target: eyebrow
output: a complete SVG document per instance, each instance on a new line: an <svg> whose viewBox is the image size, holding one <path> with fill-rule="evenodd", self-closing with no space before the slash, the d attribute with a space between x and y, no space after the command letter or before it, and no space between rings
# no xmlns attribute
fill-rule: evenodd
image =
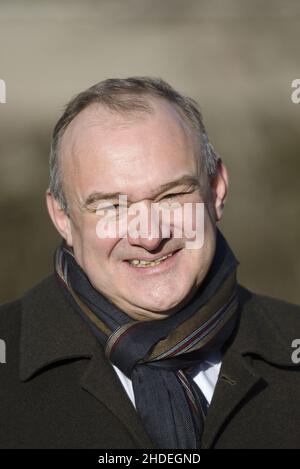
<svg viewBox="0 0 300 469"><path fill-rule="evenodd" d="M163 184L158 187L158 190L155 196L156 197L170 189L181 185L188 186L196 186L199 188L201 188L199 176L189 175L184 175L177 179ZM115 199L124 194L120 192L109 192L111 193L106 192L94 191L89 195L85 201L83 206L86 207L91 204L100 200L111 199Z"/></svg>

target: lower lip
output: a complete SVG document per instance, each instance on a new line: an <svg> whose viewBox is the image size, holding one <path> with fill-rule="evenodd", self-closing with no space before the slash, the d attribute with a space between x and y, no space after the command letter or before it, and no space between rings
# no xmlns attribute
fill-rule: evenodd
<svg viewBox="0 0 300 469"><path fill-rule="evenodd" d="M137 267L131 264L127 261L123 261L125 265L129 268L132 273L135 273L139 275L149 275L162 273L174 267L178 259L178 257L181 251L181 249L177 251L174 254L163 261L159 264L155 266L143 267Z"/></svg>

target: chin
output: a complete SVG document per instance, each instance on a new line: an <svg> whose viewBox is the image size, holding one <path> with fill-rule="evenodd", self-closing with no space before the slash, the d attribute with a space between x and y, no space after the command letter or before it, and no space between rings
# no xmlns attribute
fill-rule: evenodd
<svg viewBox="0 0 300 469"><path fill-rule="evenodd" d="M140 307L149 311L156 312L162 312L170 310L176 308L177 305L182 302L187 295L188 294L188 290L180 292L173 288L171 290L159 292L158 291L149 293L146 292L142 295L135 298L135 303ZM144 300L147 298L147 301Z"/></svg>

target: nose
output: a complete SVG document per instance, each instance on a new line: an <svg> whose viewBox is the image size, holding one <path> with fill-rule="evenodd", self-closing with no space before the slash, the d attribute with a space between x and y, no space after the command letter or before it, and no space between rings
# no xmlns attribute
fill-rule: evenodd
<svg viewBox="0 0 300 469"><path fill-rule="evenodd" d="M140 202L139 206L138 217L129 220L128 225L127 235L129 244L135 246L139 246L149 251L153 251L159 247L163 238L162 234L161 223L160 217L156 218L154 211L151 210L151 201L146 201L144 202Z"/></svg>
<svg viewBox="0 0 300 469"><path fill-rule="evenodd" d="M148 238L142 237L144 238L140 237L139 238L132 240L129 237L129 244L133 245L134 246L138 246L142 247L148 251L153 251L158 248L159 244L160 246L161 240L157 238L146 237Z"/></svg>

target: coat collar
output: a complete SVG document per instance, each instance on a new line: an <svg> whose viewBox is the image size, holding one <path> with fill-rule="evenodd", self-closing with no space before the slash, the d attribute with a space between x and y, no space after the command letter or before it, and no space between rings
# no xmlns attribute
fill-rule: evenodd
<svg viewBox="0 0 300 469"><path fill-rule="evenodd" d="M54 275L51 275L24 295L22 302L21 348L20 367L20 379L25 381L47 366L64 359L85 358L92 358L95 348L103 350L88 326L73 309L60 290ZM261 301L255 301L255 296L243 287L239 287L239 299L242 312L235 337L230 347L242 356L255 355L265 361L278 366L294 366L291 360L291 343L295 335L293 317L285 316L285 325L280 329L276 323L276 315L268 314ZM285 303L281 302L283 309Z"/></svg>
<svg viewBox="0 0 300 469"><path fill-rule="evenodd" d="M244 287L239 286L239 297L240 309L242 313L239 318L239 322L235 336L230 347L233 351L242 356L255 356L266 362L279 367L296 367L291 358L292 352L291 344L295 336L295 324L299 324L299 309L293 311L294 306L279 300L258 295L252 293Z"/></svg>
<svg viewBox="0 0 300 469"><path fill-rule="evenodd" d="M105 405L128 429L140 448L152 448L153 445L144 429L141 421L112 366L105 356L104 351L88 326L68 303L57 284L56 277L52 275L25 294L22 300L22 314L20 348L20 379L24 382L34 379L40 372L46 372L48 366L70 359L88 359L86 368L80 380L80 386ZM110 399L113 391L114 399Z"/></svg>
<svg viewBox="0 0 300 469"><path fill-rule="evenodd" d="M72 309L63 296L59 288L54 275L47 278L26 293L22 300L22 315L20 347L20 377L22 381L26 381L46 367L62 360L80 358L89 358L93 355L93 351L96 340L90 332L85 324Z"/></svg>

